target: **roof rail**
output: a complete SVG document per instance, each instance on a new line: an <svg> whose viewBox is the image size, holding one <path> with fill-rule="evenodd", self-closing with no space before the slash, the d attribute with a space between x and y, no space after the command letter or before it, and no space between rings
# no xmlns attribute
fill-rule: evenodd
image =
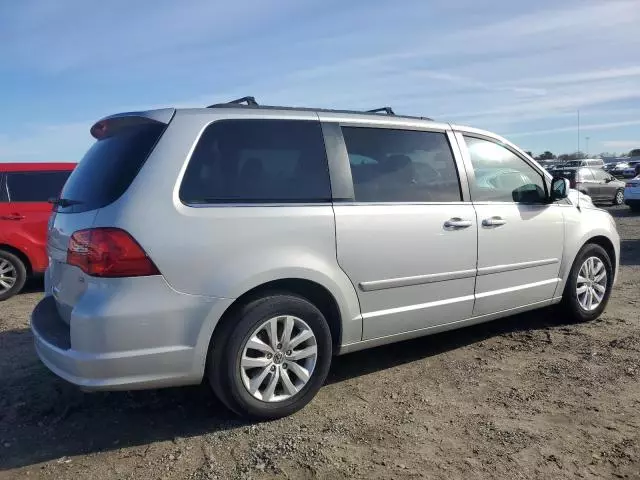
<svg viewBox="0 0 640 480"><path fill-rule="evenodd" d="M383 107L370 110L368 110L364 113L375 113L384 112L388 115L395 115L395 114L392 108L387 106Z"/></svg>
<svg viewBox="0 0 640 480"><path fill-rule="evenodd" d="M210 105L206 108L229 106L230 104L239 105L245 104L248 106L259 106L259 105L253 96L246 96L241 98L240 98L227 102Z"/></svg>
<svg viewBox="0 0 640 480"><path fill-rule="evenodd" d="M370 110L363 111L349 110L338 110L318 108L282 106L264 105L259 105L254 96L247 96L227 102L214 104L206 108L230 108L230 107L266 110L284 110L295 111L320 112L346 114L374 114L383 113L390 116L401 118L418 119L422 120L433 121L433 119L428 117L421 117L401 115L396 115L392 108L387 106Z"/></svg>

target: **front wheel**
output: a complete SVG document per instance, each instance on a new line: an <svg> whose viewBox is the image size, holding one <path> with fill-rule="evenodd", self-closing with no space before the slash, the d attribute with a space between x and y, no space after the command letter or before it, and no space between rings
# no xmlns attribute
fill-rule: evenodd
<svg viewBox="0 0 640 480"><path fill-rule="evenodd" d="M20 292L25 284L27 275L26 268L23 262L16 255L0 249L0 301L6 300Z"/></svg>
<svg viewBox="0 0 640 480"><path fill-rule="evenodd" d="M587 244L578 252L565 287L562 303L566 311L575 321L582 322L594 320L600 316L604 310L610 297L613 279L613 270L611 260L607 253L601 246L594 244Z"/></svg>
<svg viewBox="0 0 640 480"><path fill-rule="evenodd" d="M274 419L289 415L301 409L313 398L324 382L329 370L332 354L331 334L324 316L314 305L303 298L290 294L273 294L253 301L239 308L231 317L227 318L212 340L209 368L209 380L214 391L224 404L239 415L260 419Z"/></svg>
<svg viewBox="0 0 640 480"><path fill-rule="evenodd" d="M614 206L615 205L622 205L624 202L624 191L621 189L617 191L613 201Z"/></svg>

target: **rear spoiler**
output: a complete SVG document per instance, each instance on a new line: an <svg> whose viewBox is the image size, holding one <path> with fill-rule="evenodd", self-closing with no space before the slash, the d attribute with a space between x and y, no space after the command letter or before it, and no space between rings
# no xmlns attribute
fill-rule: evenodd
<svg viewBox="0 0 640 480"><path fill-rule="evenodd" d="M97 139L101 139L109 137L121 130L133 126L137 126L152 123L168 124L172 119L176 110L173 108L162 109L138 112L126 112L108 116L101 119L92 126L90 130L91 135Z"/></svg>

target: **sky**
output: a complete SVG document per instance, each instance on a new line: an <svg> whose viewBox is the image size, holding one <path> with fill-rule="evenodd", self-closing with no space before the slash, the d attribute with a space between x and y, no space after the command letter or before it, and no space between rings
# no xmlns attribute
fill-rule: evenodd
<svg viewBox="0 0 640 480"><path fill-rule="evenodd" d="M473 126L497 132L534 154L547 150L557 153L588 149L588 153L625 152L640 145L640 0L333 0L311 1L289 0L111 0L107 2L26 0L0 0L0 85L2 112L0 119L0 161L78 161L92 142L88 128L101 117L117 112L171 106L203 106L251 94L262 104L349 109L367 109L391 105L396 113L431 117L437 120Z"/></svg>

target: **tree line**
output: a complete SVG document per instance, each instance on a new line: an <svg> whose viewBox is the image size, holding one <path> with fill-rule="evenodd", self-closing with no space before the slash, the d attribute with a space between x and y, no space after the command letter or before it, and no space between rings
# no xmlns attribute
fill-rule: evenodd
<svg viewBox="0 0 640 480"><path fill-rule="evenodd" d="M588 158L595 158L612 157L625 156L625 154L618 155L614 152L605 152L595 155L588 155L583 152L579 151L557 155L557 156L550 151L545 151L535 157L531 151L527 151L526 153L537 160L558 160L565 161ZM633 157L640 157L640 148L630 150L626 156Z"/></svg>

